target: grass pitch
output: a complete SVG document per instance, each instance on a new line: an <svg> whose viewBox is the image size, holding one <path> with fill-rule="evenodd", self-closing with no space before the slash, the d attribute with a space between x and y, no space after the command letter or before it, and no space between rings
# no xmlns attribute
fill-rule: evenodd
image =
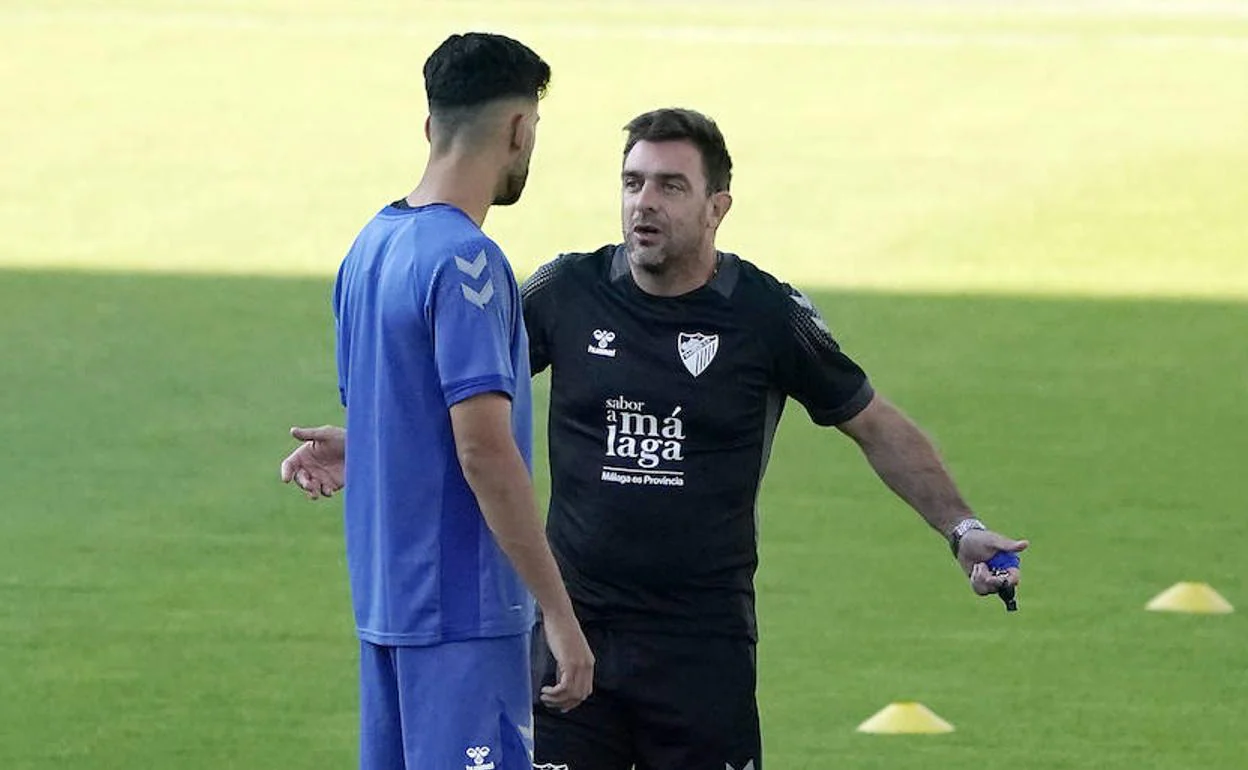
<svg viewBox="0 0 1248 770"><path fill-rule="evenodd" d="M935 435L969 499L994 526L1033 539L1017 616L968 594L941 542L881 486L846 439L813 426L790 404L762 497L760 692L768 765L778 768L932 768L1007 763L1020 770L1240 767L1248 686L1240 478L1248 447L1248 303L1248 7L1236 2L938 3L685 2L188 2L0 0L0 92L6 106L0 138L0 411L6 490L0 529L0 768L349 768L355 756L355 674L338 503L311 505L275 482L288 424L338 419L330 346L329 275L363 220L413 185L423 157L420 63L445 33L473 27L510 31L535 46L556 69L525 202L486 223L524 272L562 250L590 248L615 238L620 126L637 112L667 103L698 107L719 119L736 161L735 204L720 243L812 292L838 336L885 392ZM936 739L856 735L854 726L891 700L920 699L959 729ZM1148 597L1183 579L1208 580L1241 610L1223 618L1144 613Z"/></svg>

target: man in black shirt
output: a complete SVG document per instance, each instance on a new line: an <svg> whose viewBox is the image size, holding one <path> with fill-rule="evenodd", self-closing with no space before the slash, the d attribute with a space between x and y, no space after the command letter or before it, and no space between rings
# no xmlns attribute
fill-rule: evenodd
<svg viewBox="0 0 1248 770"><path fill-rule="evenodd" d="M522 289L533 373L552 369L549 438L552 485L547 534L596 659L594 693L577 709L563 713L535 704L535 767L551 770L688 770L761 769L761 744L755 693L755 626L753 578L757 564L757 496L781 411L788 396L802 404L815 424L834 426L857 442L880 478L950 542L975 591L983 596L1017 583L1018 569L993 572L984 563L1001 553L1019 552L1028 545L984 529L964 502L931 443L913 423L874 390L861 368L843 353L807 297L735 255L716 250L715 231L730 208L731 159L715 122L694 111L666 109L643 114L628 124L622 174L623 243L589 253L564 255L534 272ZM556 678L555 664L535 633L534 674L547 684Z"/></svg>
<svg viewBox="0 0 1248 770"><path fill-rule="evenodd" d="M561 257L537 270L522 287L533 371L552 370L549 434L552 492L546 531L598 663L594 694L577 710L562 714L537 707L536 759L539 766L602 770L761 767L755 680L754 574L757 564L757 495L786 396L800 401L815 424L836 426L856 441L879 476L935 529L957 540L956 553L981 595L1018 581L1017 570L995 576L982 564L1000 551L1020 551L1027 545L979 528L930 443L913 423L874 391L863 371L842 351L808 298L737 256L715 250L715 231L730 208L731 162L722 135L711 120L691 110L657 110L630 122L622 170L623 244ZM554 678L553 660L535 661L544 682Z"/></svg>

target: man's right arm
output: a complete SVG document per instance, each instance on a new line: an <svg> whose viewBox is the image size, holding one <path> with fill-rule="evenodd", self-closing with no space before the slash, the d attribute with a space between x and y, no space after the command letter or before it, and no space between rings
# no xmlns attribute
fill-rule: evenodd
<svg viewBox="0 0 1248 770"><path fill-rule="evenodd" d="M511 431L511 402L504 394L489 391L460 401L449 408L458 458L465 477L496 540L541 607L549 645L561 667L557 685L543 689L541 698L546 705L567 710L582 702L592 690L594 660L576 618L571 603L544 532L530 476Z"/></svg>
<svg viewBox="0 0 1248 770"><path fill-rule="evenodd" d="M523 312L529 342L531 375L535 376L544 371L551 363L552 354L550 330L552 323L554 297L551 289L558 274L564 263L564 255L542 265L523 282L521 289Z"/></svg>

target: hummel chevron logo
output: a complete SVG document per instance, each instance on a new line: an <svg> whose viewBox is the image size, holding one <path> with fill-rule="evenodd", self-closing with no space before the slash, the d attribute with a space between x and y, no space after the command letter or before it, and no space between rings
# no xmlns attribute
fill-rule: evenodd
<svg viewBox="0 0 1248 770"><path fill-rule="evenodd" d="M464 296L469 302L482 309L491 301L495 292L491 277L487 277L486 282L479 290L475 289L466 282L461 283L461 288ZM457 269L473 280L479 279L488 267L488 259L483 249L478 254L474 260L470 262L458 256L454 257Z"/></svg>
<svg viewBox="0 0 1248 770"><path fill-rule="evenodd" d="M470 262L456 255L455 260L457 268L474 280L478 279L489 263L483 249L472 262Z"/></svg>
<svg viewBox="0 0 1248 770"><path fill-rule="evenodd" d="M478 307L483 309L490 302L494 295L494 289L492 280L488 280L483 288L479 291L474 290L466 284L461 284L462 291L465 298L470 302Z"/></svg>
<svg viewBox="0 0 1248 770"><path fill-rule="evenodd" d="M790 298L798 305L804 309L809 313L811 321L822 331L830 335L830 330L815 305L801 292L796 289L791 289Z"/></svg>

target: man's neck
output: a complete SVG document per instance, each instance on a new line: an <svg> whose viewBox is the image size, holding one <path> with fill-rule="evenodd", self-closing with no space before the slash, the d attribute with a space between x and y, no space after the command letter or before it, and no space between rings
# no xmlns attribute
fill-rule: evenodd
<svg viewBox="0 0 1248 770"><path fill-rule="evenodd" d="M635 283L644 292L651 295L663 297L675 297L695 291L708 283L716 274L718 267L718 255L712 243L707 249L662 273L651 273L629 261L629 268Z"/></svg>
<svg viewBox="0 0 1248 770"><path fill-rule="evenodd" d="M483 225L494 197L495 178L488 165L475 157L454 154L435 159L431 158L419 184L406 198L408 205L414 207L442 203L454 206L465 212L479 227Z"/></svg>

